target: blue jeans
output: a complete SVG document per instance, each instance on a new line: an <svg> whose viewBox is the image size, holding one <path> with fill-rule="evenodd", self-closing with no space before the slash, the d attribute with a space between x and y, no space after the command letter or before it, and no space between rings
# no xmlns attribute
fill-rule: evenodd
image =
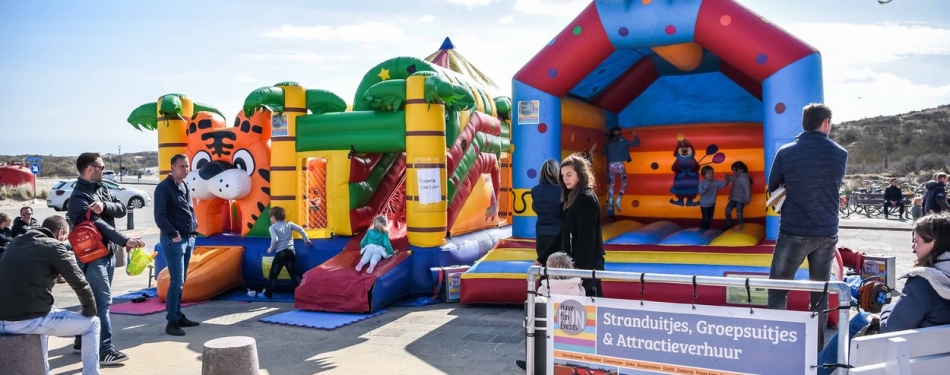
<svg viewBox="0 0 950 375"><path fill-rule="evenodd" d="M96 302L97 312L97 316L100 322L100 334L99 353L106 353L116 349L112 342L112 330L109 309L112 303L111 283L113 279L115 267L115 256L114 253L86 264L78 263L80 268L84 271L87 280L92 290ZM76 336L75 343L79 345L82 341L81 336Z"/></svg>
<svg viewBox="0 0 950 375"><path fill-rule="evenodd" d="M742 226L744 223L744 217L743 213L745 204L744 203L731 200L730 199L725 208L726 222L726 227L731 227L733 223L732 218L732 212L735 208L738 222L738 225Z"/></svg>
<svg viewBox="0 0 950 375"><path fill-rule="evenodd" d="M80 335L83 342L81 357L83 366L82 375L99 375L99 352L95 345L99 342L100 323L98 317L86 317L78 313L66 310L53 309L46 316L22 321L6 321L0 320L0 334L7 335L19 335L32 334L41 335L42 348L46 372L48 375L50 370L47 358L48 344L48 336L65 336Z"/></svg>
<svg viewBox="0 0 950 375"><path fill-rule="evenodd" d="M770 271L770 279L793 280L795 274L806 258L808 259L809 277L810 281L829 282L835 248L838 239L837 235L826 237L809 237L793 235L780 231L775 246ZM787 290L768 289L768 308L785 310L787 306ZM819 292L811 292L810 297L810 308L815 308L816 304L818 309L823 312L828 309L828 297ZM819 315L819 323L818 348L823 347L823 335L824 329L827 324L827 314L823 313Z"/></svg>
<svg viewBox="0 0 950 375"><path fill-rule="evenodd" d="M838 349L838 337L836 334L824 348L819 352L818 359L819 366L825 364L832 364L837 363ZM864 312L859 312L849 321L849 345L851 340L857 332L861 330L864 326L868 325L868 318L871 314ZM829 375L836 369L833 367L825 368L819 367L818 371L818 375Z"/></svg>
<svg viewBox="0 0 950 375"><path fill-rule="evenodd" d="M166 296L166 320L169 322L176 322L181 319L181 298L184 282L185 284L188 267L195 243L195 238L191 236L183 237L182 240L176 243L166 236L161 234L160 239L161 249L165 259L170 278L170 282Z"/></svg>

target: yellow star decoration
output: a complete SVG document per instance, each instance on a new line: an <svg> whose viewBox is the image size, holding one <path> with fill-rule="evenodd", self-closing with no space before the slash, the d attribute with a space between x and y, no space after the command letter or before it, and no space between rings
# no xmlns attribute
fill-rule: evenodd
<svg viewBox="0 0 950 375"><path fill-rule="evenodd" d="M387 80L391 78L389 73L389 69L381 68L381 70L379 74L378 75L383 81Z"/></svg>

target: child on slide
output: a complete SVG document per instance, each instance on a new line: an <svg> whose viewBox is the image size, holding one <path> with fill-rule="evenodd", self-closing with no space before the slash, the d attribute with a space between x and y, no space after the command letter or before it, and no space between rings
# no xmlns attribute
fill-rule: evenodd
<svg viewBox="0 0 950 375"><path fill-rule="evenodd" d="M355 268L359 273L365 265L370 264L365 273L372 273L379 261L384 258L388 258L392 256L394 252L389 239L389 232L387 228L388 224L386 216L380 215L373 219L373 228L369 229L360 244L361 248L360 253L362 256L360 261Z"/></svg>

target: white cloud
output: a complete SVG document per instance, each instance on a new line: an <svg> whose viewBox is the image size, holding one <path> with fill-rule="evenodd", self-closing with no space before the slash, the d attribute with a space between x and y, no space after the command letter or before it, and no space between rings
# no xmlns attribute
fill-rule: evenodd
<svg viewBox="0 0 950 375"><path fill-rule="evenodd" d="M264 61L271 60L316 63L321 63L345 61L354 59L356 56L337 55L331 56L323 55L311 52L276 52L278 53L262 54L243 54L239 55L239 59L243 60ZM239 78L234 80L237 81L242 77L238 77Z"/></svg>
<svg viewBox="0 0 950 375"><path fill-rule="evenodd" d="M825 100L834 108L836 120L845 121L881 115L892 115L950 103L950 85L939 86L911 82L907 77L915 73L899 70L900 60L923 56L950 57L950 29L908 24L792 23L784 26L790 33L818 49L822 55Z"/></svg>
<svg viewBox="0 0 950 375"><path fill-rule="evenodd" d="M912 55L950 55L950 29L916 25L888 24L806 23L782 25L794 35L818 49L826 60L832 60L829 62L847 64L862 63L866 64L891 62Z"/></svg>
<svg viewBox="0 0 950 375"><path fill-rule="evenodd" d="M825 78L825 92L826 102L834 109L836 121L846 121L881 115L893 115L950 103L950 84L941 86L932 86L924 84L915 84L890 72L879 72L869 68L857 69L830 69L824 72Z"/></svg>
<svg viewBox="0 0 950 375"><path fill-rule="evenodd" d="M343 25L336 27L323 25L317 26L303 26L283 25L278 28L266 31L263 35L269 37L284 39L294 39L351 42L383 42L400 40L404 34L403 30L390 24L381 22L366 22L368 23Z"/></svg>
<svg viewBox="0 0 950 375"><path fill-rule="evenodd" d="M457 5L462 5L468 8L472 8L482 6L486 6L498 0L446 0L447 3Z"/></svg>
<svg viewBox="0 0 950 375"><path fill-rule="evenodd" d="M569 15L572 19L581 12L584 8L590 4L590 0L515 0L514 9L524 14L531 15L537 15L560 16ZM556 34L556 30L552 35Z"/></svg>
<svg viewBox="0 0 950 375"><path fill-rule="evenodd" d="M246 75L241 75L236 77L235 76L234 82L241 83L253 83L258 81Z"/></svg>
<svg viewBox="0 0 950 375"><path fill-rule="evenodd" d="M419 21L423 23L429 23L435 20L435 16L431 14L425 14Z"/></svg>
<svg viewBox="0 0 950 375"><path fill-rule="evenodd" d="M513 15L508 15L501 18L496 21L497 24L507 25L513 23L515 19Z"/></svg>

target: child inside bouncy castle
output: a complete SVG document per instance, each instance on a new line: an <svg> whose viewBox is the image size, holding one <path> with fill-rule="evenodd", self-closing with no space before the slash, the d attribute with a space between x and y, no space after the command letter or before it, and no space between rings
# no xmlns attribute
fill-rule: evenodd
<svg viewBox="0 0 950 375"><path fill-rule="evenodd" d="M725 209L726 224L726 229L731 228L733 224L732 217L732 212L735 208L738 225L735 229L741 231L744 224L743 212L745 206L751 201L751 179L748 173L748 167L741 161L736 161L731 166L733 174L726 176L726 180L733 183L729 197L729 201Z"/></svg>
<svg viewBox="0 0 950 375"><path fill-rule="evenodd" d="M725 187L730 182L727 180L716 180L714 177L714 170L711 166L707 165L701 168L701 173L703 177L698 186L698 192L700 195L700 205L702 218L700 226L700 230L708 230L711 226L714 214L718 190Z"/></svg>
<svg viewBox="0 0 950 375"><path fill-rule="evenodd" d="M388 221L385 215L377 215L373 221L373 227L368 230L365 235L360 244L361 248L360 253L362 256L360 261L355 268L359 273L365 265L370 264L365 273L372 273L379 261L382 259L388 258L395 254L389 239Z"/></svg>
<svg viewBox="0 0 950 375"><path fill-rule="evenodd" d="M630 155L629 148L639 146L640 140L634 131L633 136L633 141L627 140L622 134L621 127L615 127L608 133L606 142L603 152L607 159L608 165L607 178L608 182L608 206L612 207L615 206L617 211L621 211L621 203L627 184L627 176L625 167L625 163L632 161ZM616 178L620 177L620 187L617 191L617 199L613 200Z"/></svg>
<svg viewBox="0 0 950 375"><path fill-rule="evenodd" d="M276 252L270 271L266 288L263 292L264 297L268 298L272 298L276 280L281 271L285 266L292 279L295 288L300 285L301 278L297 268L295 250L293 246L293 236L292 232L298 232L308 246L313 245L305 231L298 225L290 221L286 221L286 212L284 208L276 206L270 209L270 220L272 224L269 229L271 238L271 242L267 252L269 254Z"/></svg>

